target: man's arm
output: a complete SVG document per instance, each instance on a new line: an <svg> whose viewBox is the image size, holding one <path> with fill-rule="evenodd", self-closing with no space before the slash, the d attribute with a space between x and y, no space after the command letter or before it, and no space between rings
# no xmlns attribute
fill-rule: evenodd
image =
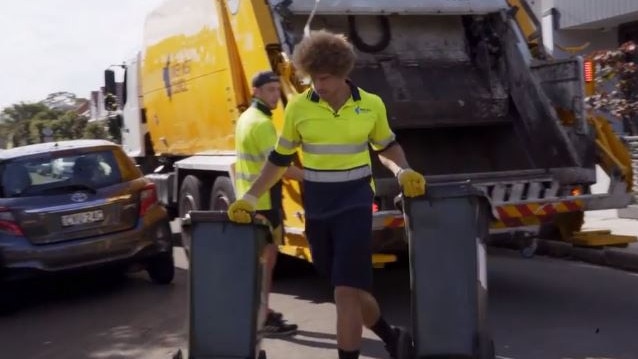
<svg viewBox="0 0 638 359"><path fill-rule="evenodd" d="M381 163L387 168L396 176L397 176L400 170L409 168L409 165L405 156L405 154L402 148L399 144L395 142L385 149L377 153Z"/></svg>
<svg viewBox="0 0 638 359"><path fill-rule="evenodd" d="M409 166L402 148L398 143L395 143L378 153L379 158L383 165L391 171L397 179L406 197L414 197L422 195L425 193L426 185L426 180L422 175L409 168Z"/></svg>
<svg viewBox="0 0 638 359"><path fill-rule="evenodd" d="M381 163L391 171L397 179L406 197L413 197L421 195L425 193L426 182L424 177L410 168L402 148L396 141L395 135L391 130L388 123L385 106L379 97L377 104L377 118L374 127L369 136L369 141L372 147L378 154Z"/></svg>
<svg viewBox="0 0 638 359"><path fill-rule="evenodd" d="M294 165L290 165L286 170L283 176L286 179L290 179L295 180L300 182L303 181L303 170Z"/></svg>
<svg viewBox="0 0 638 359"><path fill-rule="evenodd" d="M258 177L252 184L246 195L254 197L255 199L259 198L278 182L287 170L287 167L283 167L276 165L270 161L266 161Z"/></svg>
<svg viewBox="0 0 638 359"><path fill-rule="evenodd" d="M229 219L234 222L241 223L250 223L259 197L260 197L279 181L289 166L293 155L282 155L273 150L270 155L268 161L266 161L256 180L252 184L249 190L239 199L231 204L227 211Z"/></svg>

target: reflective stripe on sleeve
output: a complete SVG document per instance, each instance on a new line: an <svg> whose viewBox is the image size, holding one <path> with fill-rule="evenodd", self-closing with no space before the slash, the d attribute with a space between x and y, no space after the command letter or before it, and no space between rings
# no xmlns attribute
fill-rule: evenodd
<svg viewBox="0 0 638 359"><path fill-rule="evenodd" d="M247 181L252 182L256 180L258 176L257 174L252 174L254 175L244 173L242 172L237 172L235 175L236 179L239 179Z"/></svg>
<svg viewBox="0 0 638 359"><path fill-rule="evenodd" d="M278 145L284 148L291 150L295 149L299 144L288 140L286 138L280 137L278 141Z"/></svg>
<svg viewBox="0 0 638 359"><path fill-rule="evenodd" d="M237 153L237 157L240 159L253 162L262 162L266 160L271 152L272 152L273 148L270 148L259 154Z"/></svg>
<svg viewBox="0 0 638 359"><path fill-rule="evenodd" d="M383 140L378 142L374 141L371 141L372 144L378 148L385 148L389 145L394 141L396 140L396 138L395 134L392 134L392 135Z"/></svg>

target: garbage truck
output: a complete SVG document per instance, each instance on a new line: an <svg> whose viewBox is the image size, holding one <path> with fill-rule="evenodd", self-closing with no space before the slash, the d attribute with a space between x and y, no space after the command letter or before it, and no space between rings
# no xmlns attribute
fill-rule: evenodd
<svg viewBox="0 0 638 359"><path fill-rule="evenodd" d="M122 109L113 113L122 135L122 145L157 186L159 198L176 218L183 218L190 210L223 210L235 199L232 175L235 160L234 123L251 101L250 79L256 72L271 69L281 76L282 102L272 115L276 127L281 128L286 101L310 86L308 79L298 76L289 58L306 30L325 29L347 35L359 56L350 79L359 87L382 96L387 108L389 122L414 169L424 174L430 184L469 180L489 200L490 235L505 233L533 238L543 225L556 225L563 214L580 214L584 211L625 207L632 200L626 172L610 170L611 184L607 193L592 194L589 187L596 182L595 165L610 153L584 107L584 61L579 57L556 59L543 55L540 28L533 31L535 20L522 1L489 0L166 0L145 18L142 47L133 59L127 61L121 98ZM379 268L395 260L407 250L398 182L373 156L373 179L376 187L374 211L374 265ZM304 235L303 189L299 182L284 180L285 241L280 247L281 253L311 261L310 249ZM105 90L110 97L117 92L113 70L105 70ZM303 167L303 158L298 157L294 163Z"/></svg>

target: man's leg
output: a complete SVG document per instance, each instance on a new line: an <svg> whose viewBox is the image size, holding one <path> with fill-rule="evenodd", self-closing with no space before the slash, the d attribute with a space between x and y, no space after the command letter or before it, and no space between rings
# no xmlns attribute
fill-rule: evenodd
<svg viewBox="0 0 638 359"><path fill-rule="evenodd" d="M272 288L273 273L275 268L278 254L278 245L282 243L283 237L283 229L281 224L273 229L271 233L272 243L267 244L264 250L264 269L265 283L266 301L265 305L267 309L266 321L262 330L263 335L269 337L280 337L294 334L297 332L298 326L294 324L290 324L285 321L282 314L274 312L270 306L270 295ZM260 213L266 216L272 223L273 219L268 212L264 213Z"/></svg>
<svg viewBox="0 0 638 359"><path fill-rule="evenodd" d="M368 292L362 291L360 293L363 322L365 326L376 334L385 344L386 349L392 358L408 358L412 357L413 349L413 341L409 332L402 328L390 326L382 316L377 300Z"/></svg>
<svg viewBox="0 0 638 359"><path fill-rule="evenodd" d="M265 258L264 269L265 273L264 274L266 278L265 281L265 292L269 294L266 297L266 307L270 313L271 310L269 299L272 287L272 281L273 273L278 253L278 249L276 245L272 244L267 244L264 250Z"/></svg>
<svg viewBox="0 0 638 359"><path fill-rule="evenodd" d="M342 270L336 266L334 232L334 218L319 220L315 219L307 220L305 230L312 254L313 264L319 273L330 280L335 287L334 296L337 309L337 337L339 353L339 359L358 359L362 332L362 322L360 304L358 296L359 289L348 286L335 285L335 276L334 270Z"/></svg>
<svg viewBox="0 0 638 359"><path fill-rule="evenodd" d="M335 301L337 308L337 339L340 358L358 358L364 322L364 316L368 316L368 307L364 308L361 293L371 291L372 287L372 263L371 240L372 215L370 207L362 207L343 212L332 219L330 228L334 245L334 252L332 282L335 287Z"/></svg>
<svg viewBox="0 0 638 359"><path fill-rule="evenodd" d="M381 315L379 306L374 297L370 294L372 290L372 214L368 207L348 211L335 218L335 223L332 227L334 236L335 250L333 281L336 287L335 294L338 321L337 336L340 349L352 352L359 351L363 325L369 328L385 343L386 347L392 358L403 358L411 352L412 343L411 338L406 331L389 325Z"/></svg>
<svg viewBox="0 0 638 359"><path fill-rule="evenodd" d="M334 291L335 302L337 309L337 343L339 351L339 359L355 359L359 357L359 352L361 344L363 322L361 301L359 294L360 290L356 288L344 286L337 286Z"/></svg>
<svg viewBox="0 0 638 359"><path fill-rule="evenodd" d="M363 291L359 291L359 293L361 304L361 308L363 324L368 328L371 328L379 319L381 317L380 308L376 300L369 292Z"/></svg>

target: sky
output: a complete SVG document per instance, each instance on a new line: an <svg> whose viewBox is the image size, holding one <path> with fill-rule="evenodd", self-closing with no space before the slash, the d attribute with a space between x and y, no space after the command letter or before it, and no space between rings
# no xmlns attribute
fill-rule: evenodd
<svg viewBox="0 0 638 359"><path fill-rule="evenodd" d="M142 31L145 15L162 2L162 0L0 0L0 86L0 108L20 102L33 102L43 100L50 93L64 91L75 93L79 97L88 98L91 91L96 90L103 84L103 72L109 65L120 63L133 56L142 43Z"/></svg>

